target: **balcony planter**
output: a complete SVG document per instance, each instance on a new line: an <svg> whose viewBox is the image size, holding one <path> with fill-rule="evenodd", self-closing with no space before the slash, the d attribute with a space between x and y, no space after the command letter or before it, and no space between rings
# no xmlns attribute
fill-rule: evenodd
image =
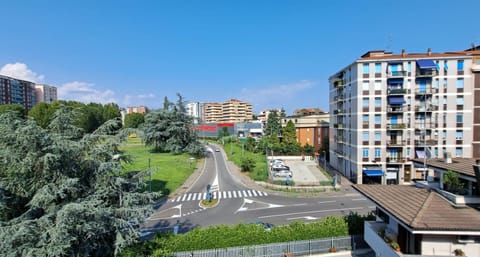
<svg viewBox="0 0 480 257"><path fill-rule="evenodd" d="M398 243L394 241L393 240L390 244L390 245L396 252L400 252L400 247Z"/></svg>
<svg viewBox="0 0 480 257"><path fill-rule="evenodd" d="M333 247L329 249L329 252L337 252L337 251L336 247Z"/></svg>

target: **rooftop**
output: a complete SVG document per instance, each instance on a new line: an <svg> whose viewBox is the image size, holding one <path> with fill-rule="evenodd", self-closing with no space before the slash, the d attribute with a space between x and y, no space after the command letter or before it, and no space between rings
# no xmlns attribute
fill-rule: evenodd
<svg viewBox="0 0 480 257"><path fill-rule="evenodd" d="M472 208L465 206L461 208L456 207L450 202L442 197L434 191L427 189L412 186L398 185L371 185L361 184L352 186L372 201L377 205L394 216L401 222L412 229L419 230L464 231L473 231L480 232L480 212Z"/></svg>
<svg viewBox="0 0 480 257"><path fill-rule="evenodd" d="M427 166L434 167L446 170L451 170L458 173L469 176L474 177L475 177L475 174L472 165L476 164L475 163L475 159L471 158L452 158L452 162L450 163L446 163L444 159L440 158L432 158L430 159L426 159L426 162ZM414 162L421 163L423 164L424 159L413 159Z"/></svg>

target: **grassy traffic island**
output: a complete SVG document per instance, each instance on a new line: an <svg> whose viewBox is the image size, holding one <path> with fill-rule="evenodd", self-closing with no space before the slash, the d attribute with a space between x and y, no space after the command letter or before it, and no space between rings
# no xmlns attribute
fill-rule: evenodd
<svg viewBox="0 0 480 257"><path fill-rule="evenodd" d="M200 207L206 208L210 208L215 207L217 206L219 202L218 199L213 199L209 201L207 200L201 200L200 203Z"/></svg>

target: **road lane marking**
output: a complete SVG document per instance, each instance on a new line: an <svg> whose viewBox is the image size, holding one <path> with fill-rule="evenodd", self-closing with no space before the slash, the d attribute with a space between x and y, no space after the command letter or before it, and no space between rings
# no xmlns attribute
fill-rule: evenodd
<svg viewBox="0 0 480 257"><path fill-rule="evenodd" d="M356 210L365 208L363 207L355 207L353 208L349 208L335 209L321 210L315 211L299 212L293 213L279 214L263 216L257 217L260 218L266 218L279 217L286 216L301 215L313 213L317 213L332 212L342 211L349 210Z"/></svg>
<svg viewBox="0 0 480 257"><path fill-rule="evenodd" d="M320 204L323 203L333 203L337 202L334 200L332 201L326 201L316 202Z"/></svg>

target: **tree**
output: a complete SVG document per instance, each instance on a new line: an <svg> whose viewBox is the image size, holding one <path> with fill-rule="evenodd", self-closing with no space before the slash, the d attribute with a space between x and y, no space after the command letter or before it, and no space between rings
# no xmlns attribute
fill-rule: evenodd
<svg viewBox="0 0 480 257"><path fill-rule="evenodd" d="M296 129L294 124L290 119L282 130L282 133L283 143L289 145L295 145L299 142L297 142Z"/></svg>
<svg viewBox="0 0 480 257"><path fill-rule="evenodd" d="M255 167L255 160L254 160L250 157L243 157L241 161L241 171L244 172L248 172L253 171L253 170Z"/></svg>
<svg viewBox="0 0 480 257"><path fill-rule="evenodd" d="M448 171L443 174L443 181L446 186L446 190L453 193L459 193L463 186L463 184L460 180L459 174L450 170L446 170Z"/></svg>
<svg viewBox="0 0 480 257"><path fill-rule="evenodd" d="M48 125L52 116L55 111L51 104L43 102L37 104L28 112L28 116L36 120L37 124L43 128L46 128Z"/></svg>
<svg viewBox="0 0 480 257"><path fill-rule="evenodd" d="M121 124L119 119L108 121L92 133L78 137L82 130L74 125L74 108L70 106L62 106L53 116L47 129L42 128L33 120L23 120L11 114L0 115L0 238L1 243L0 256L113 256L126 246L138 239L137 227L151 210L149 205L159 194L141 193L145 187L144 178L145 172L133 172L122 174L120 159L128 160L126 157L116 158L122 154L118 147L124 135L120 129Z"/></svg>
<svg viewBox="0 0 480 257"><path fill-rule="evenodd" d="M5 113L11 111L15 113L19 117L25 117L26 113L25 109L22 105L18 104L0 104L0 114Z"/></svg>
<svg viewBox="0 0 480 257"><path fill-rule="evenodd" d="M145 115L141 113L130 113L125 115L124 126L126 128L138 128L143 124L145 119Z"/></svg>
<svg viewBox="0 0 480 257"><path fill-rule="evenodd" d="M264 129L264 135L268 136L272 136L273 135L278 137L280 135L281 131L281 121L277 111L275 110L274 110L270 112L268 116L266 125Z"/></svg>
<svg viewBox="0 0 480 257"><path fill-rule="evenodd" d="M176 154L187 152L197 156L203 154L203 148L199 141L193 128L193 118L175 108L172 110L166 110L164 109L148 113L145 118L143 138L146 145L153 146L155 151L168 152Z"/></svg>
<svg viewBox="0 0 480 257"><path fill-rule="evenodd" d="M218 133L218 137L216 138L221 139L224 137L228 137L230 134L227 127L222 127Z"/></svg>
<svg viewBox="0 0 480 257"><path fill-rule="evenodd" d="M103 121L107 121L113 119L122 117L121 116L121 114L120 109L118 105L114 103L108 103L103 106Z"/></svg>

